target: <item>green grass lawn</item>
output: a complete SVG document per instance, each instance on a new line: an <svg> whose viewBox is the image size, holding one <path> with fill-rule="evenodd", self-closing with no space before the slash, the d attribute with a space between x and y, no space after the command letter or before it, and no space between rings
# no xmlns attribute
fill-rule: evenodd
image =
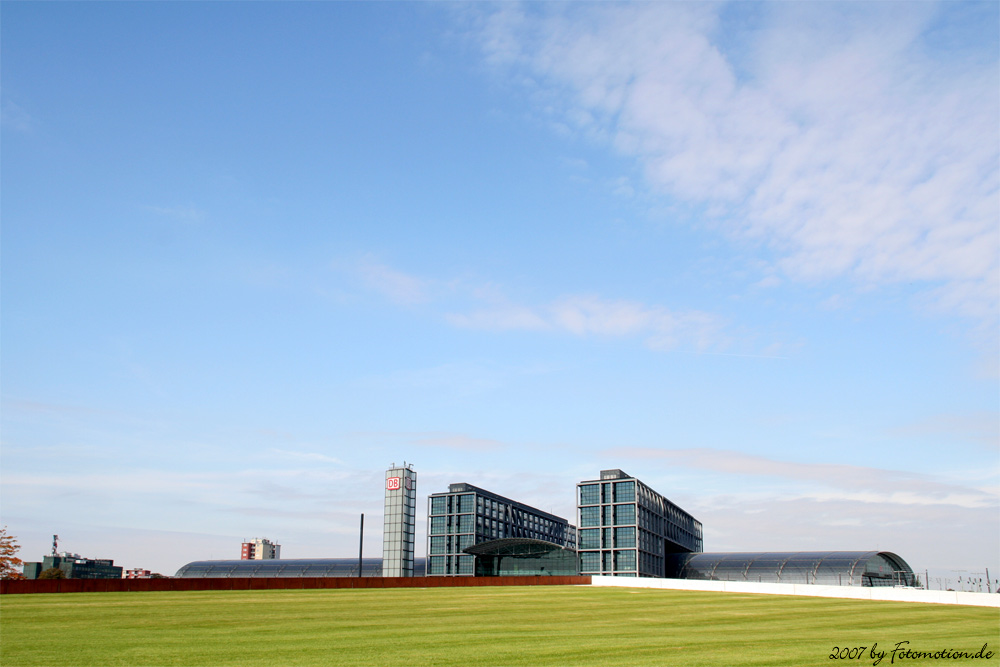
<svg viewBox="0 0 1000 667"><path fill-rule="evenodd" d="M377 665L386 667L508 665L658 665L795 666L849 664L873 665L870 649L877 642L879 652L907 640L909 649L929 652L947 649L976 652L988 641L990 650L1000 653L1000 609L780 596L611 588L538 586L422 589L298 590L7 595L0 598L0 665L87 666L298 666ZM988 660L903 659L888 652L879 665L962 664L1000 665L1000 654ZM867 647L860 659L829 659L834 647Z"/></svg>

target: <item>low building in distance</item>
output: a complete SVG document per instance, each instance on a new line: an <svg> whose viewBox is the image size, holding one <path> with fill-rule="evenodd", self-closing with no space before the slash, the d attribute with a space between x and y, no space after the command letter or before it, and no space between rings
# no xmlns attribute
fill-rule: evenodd
<svg viewBox="0 0 1000 667"><path fill-rule="evenodd" d="M61 570L66 579L122 579L123 571L122 566L115 566L112 559L93 559L85 558L77 554L64 552L57 555L46 555L41 562L24 562L23 567L23 574L26 579L37 579L41 573L53 568Z"/></svg>
<svg viewBox="0 0 1000 667"><path fill-rule="evenodd" d="M253 540L242 542L241 560L265 560L280 559L280 552L281 546L265 538L254 538Z"/></svg>
<svg viewBox="0 0 1000 667"><path fill-rule="evenodd" d="M123 578L128 579L145 579L152 578L152 571L140 568L132 568L124 572Z"/></svg>

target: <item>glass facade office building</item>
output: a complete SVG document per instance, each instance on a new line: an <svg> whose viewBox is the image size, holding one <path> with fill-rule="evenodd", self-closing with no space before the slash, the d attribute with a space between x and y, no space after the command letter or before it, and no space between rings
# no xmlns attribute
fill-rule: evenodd
<svg viewBox="0 0 1000 667"><path fill-rule="evenodd" d="M499 495L465 483L450 484L448 492L429 495L428 501L428 553L427 576L474 576L476 572L476 556L466 551L470 548L487 542L517 538L541 541L566 549L575 550L576 530L567 520Z"/></svg>
<svg viewBox="0 0 1000 667"><path fill-rule="evenodd" d="M685 511L640 481L618 469L602 471L599 480L581 482L577 486L579 536L578 549L581 574L625 576L666 577L667 559L668 554L703 552L702 524Z"/></svg>
<svg viewBox="0 0 1000 667"><path fill-rule="evenodd" d="M402 467L392 466L386 473L384 511L383 552L382 577L414 577L415 514L416 508L416 474L412 466L405 463Z"/></svg>

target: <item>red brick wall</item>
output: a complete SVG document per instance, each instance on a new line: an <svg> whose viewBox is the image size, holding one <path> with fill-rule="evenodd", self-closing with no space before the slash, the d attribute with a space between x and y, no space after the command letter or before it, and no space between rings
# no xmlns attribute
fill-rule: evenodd
<svg viewBox="0 0 1000 667"><path fill-rule="evenodd" d="M355 577L295 578L208 578L154 579L115 579L9 580L0 580L0 594L95 592L117 592L284 589L429 587L482 586L573 585L590 585L591 576L516 576L512 577L417 577L407 578Z"/></svg>

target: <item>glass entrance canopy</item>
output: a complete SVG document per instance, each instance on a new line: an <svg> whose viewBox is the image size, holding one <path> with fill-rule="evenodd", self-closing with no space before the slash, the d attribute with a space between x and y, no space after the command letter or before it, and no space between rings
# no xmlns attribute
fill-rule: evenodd
<svg viewBox="0 0 1000 667"><path fill-rule="evenodd" d="M475 576L572 576L578 574L576 552L547 541L528 538L507 538L489 541L468 547L463 551L475 557Z"/></svg>

